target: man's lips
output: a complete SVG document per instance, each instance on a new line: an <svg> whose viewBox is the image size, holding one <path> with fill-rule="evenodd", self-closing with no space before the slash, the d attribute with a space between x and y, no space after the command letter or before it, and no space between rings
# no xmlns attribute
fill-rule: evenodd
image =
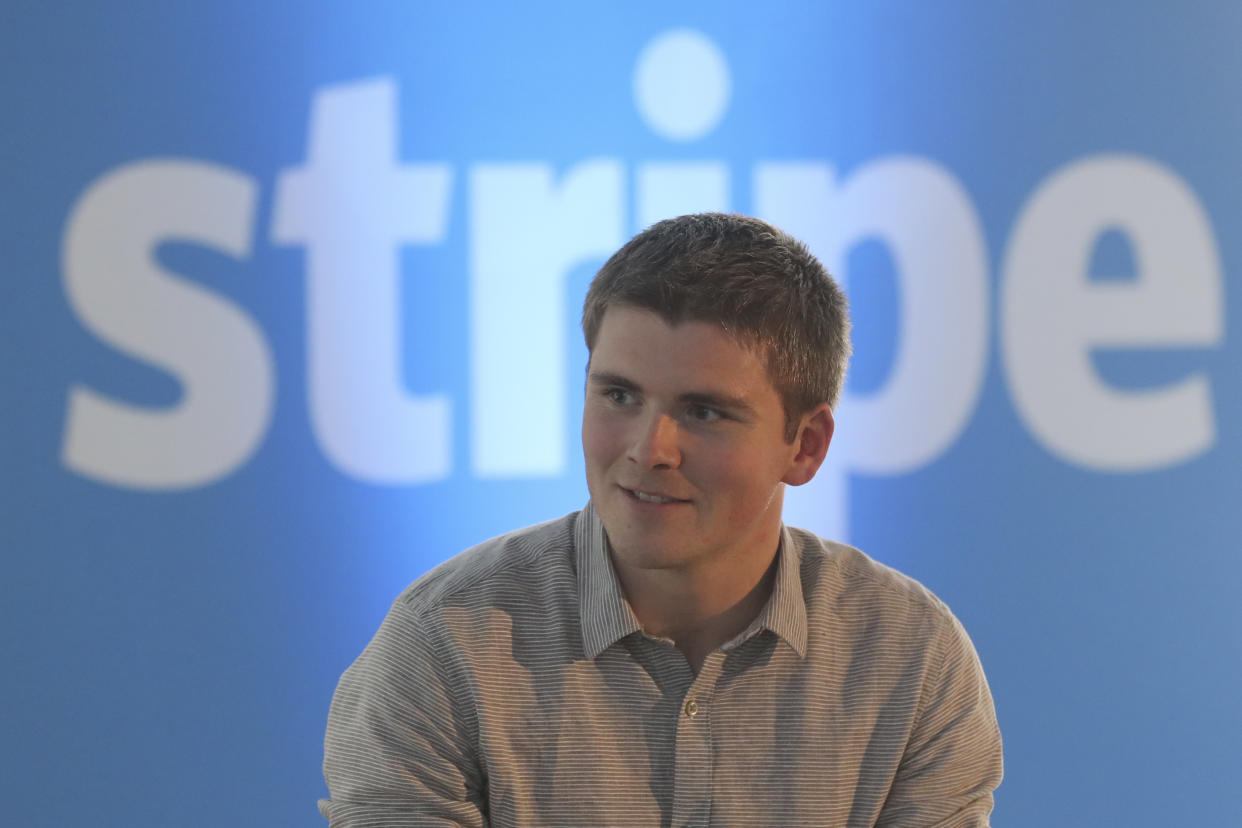
<svg viewBox="0 0 1242 828"><path fill-rule="evenodd" d="M620 488L632 498L642 503L659 504L671 504L686 503L690 502L689 500L675 497L669 494L655 490L620 486Z"/></svg>

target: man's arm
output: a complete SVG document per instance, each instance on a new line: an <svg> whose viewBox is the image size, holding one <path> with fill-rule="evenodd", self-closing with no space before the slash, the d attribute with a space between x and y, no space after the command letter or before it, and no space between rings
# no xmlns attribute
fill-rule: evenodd
<svg viewBox="0 0 1242 828"><path fill-rule="evenodd" d="M979 659L963 627L949 615L935 643L936 650L915 726L875 828L987 828L993 802L992 794L1003 776L1002 743L991 696Z"/></svg>
<svg viewBox="0 0 1242 828"><path fill-rule="evenodd" d="M320 810L334 828L361 826L441 826L445 828L484 828L487 824L483 778L472 747L477 726L467 705L459 703L464 689L452 686L444 642L436 642L425 624L398 599L367 648L344 674L333 697L325 740L324 774L332 798L320 801Z"/></svg>

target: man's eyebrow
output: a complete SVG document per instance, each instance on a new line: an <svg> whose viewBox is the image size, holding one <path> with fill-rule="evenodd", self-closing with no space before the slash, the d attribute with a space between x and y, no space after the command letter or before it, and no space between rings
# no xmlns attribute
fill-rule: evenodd
<svg viewBox="0 0 1242 828"><path fill-rule="evenodd" d="M634 382L623 376L607 372L592 371L588 372L588 382L600 385L612 386L635 390L639 390L639 386Z"/></svg>
<svg viewBox="0 0 1242 828"><path fill-rule="evenodd" d="M744 397L707 392L690 392L679 397L683 402L717 408L727 409L735 414L745 416L752 416L756 413L753 405Z"/></svg>

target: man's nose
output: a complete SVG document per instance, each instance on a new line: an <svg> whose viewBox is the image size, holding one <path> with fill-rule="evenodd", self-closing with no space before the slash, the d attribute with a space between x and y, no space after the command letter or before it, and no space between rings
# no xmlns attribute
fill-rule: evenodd
<svg viewBox="0 0 1242 828"><path fill-rule="evenodd" d="M677 468L680 464L681 455L678 443L679 439L677 422L672 418L663 414L657 414L645 420L631 445L628 458L644 468Z"/></svg>

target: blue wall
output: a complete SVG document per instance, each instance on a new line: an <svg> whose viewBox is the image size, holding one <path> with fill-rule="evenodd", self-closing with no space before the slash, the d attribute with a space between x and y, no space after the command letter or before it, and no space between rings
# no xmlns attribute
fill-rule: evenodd
<svg viewBox="0 0 1242 828"><path fill-rule="evenodd" d="M4 100L0 386L7 390L0 450L0 628L6 665L0 795L13 825L315 825L323 726L333 686L403 586L435 563L486 537L581 507L586 495L577 435L584 356L576 318L588 279L609 252L652 219L705 208L763 215L806 239L846 284L854 306L857 351L830 462L815 483L789 495L788 519L848 541L924 581L953 607L972 635L989 674L1006 743L1007 777L996 798L998 826L1238 824L1242 620L1239 616L1242 392L1237 349L1242 107L1242 7L1219 3L791 3L670 7L666 3L474 5L241 3L10 6L0 30L0 100Z"/></svg>

